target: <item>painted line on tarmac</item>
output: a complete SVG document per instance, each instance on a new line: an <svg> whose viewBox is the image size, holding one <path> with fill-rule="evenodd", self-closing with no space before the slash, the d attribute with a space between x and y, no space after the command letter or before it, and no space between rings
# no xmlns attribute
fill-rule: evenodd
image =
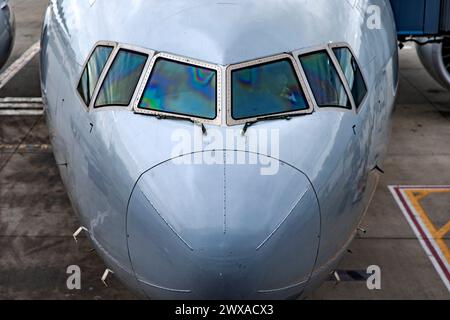
<svg viewBox="0 0 450 320"><path fill-rule="evenodd" d="M0 116L39 116L43 115L43 109L42 98L33 98L9 97L0 99Z"/></svg>
<svg viewBox="0 0 450 320"><path fill-rule="evenodd" d="M429 195L435 193L450 193L450 186L389 186L389 189L402 212L415 234L426 254L429 258L444 284L450 293L450 259L449 250L444 241L444 239L448 225L447 223L443 228L439 229L435 227L428 215L420 204L420 201Z"/></svg>
<svg viewBox="0 0 450 320"><path fill-rule="evenodd" d="M19 58L8 67L4 72L0 74L0 90L26 65L33 59L40 50L40 43L39 41L34 44Z"/></svg>
<svg viewBox="0 0 450 320"><path fill-rule="evenodd" d="M0 144L0 152L5 153L11 153L15 152L22 153L28 153L47 152L51 152L53 147L49 144L20 144L19 146L12 144Z"/></svg>

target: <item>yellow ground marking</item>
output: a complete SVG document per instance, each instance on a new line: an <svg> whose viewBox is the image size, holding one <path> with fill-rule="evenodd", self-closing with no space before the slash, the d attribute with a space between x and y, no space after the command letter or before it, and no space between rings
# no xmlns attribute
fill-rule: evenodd
<svg viewBox="0 0 450 320"><path fill-rule="evenodd" d="M438 231L438 235L443 238L444 237L450 232L450 220L445 226Z"/></svg>
<svg viewBox="0 0 450 320"><path fill-rule="evenodd" d="M441 229L437 229L420 203L423 200L427 197L432 194L441 193L450 193L450 189L408 189L410 190L405 190L405 192L410 201L413 206L430 233L440 248L448 263L450 264L450 251L444 240L445 235L450 232L450 220Z"/></svg>

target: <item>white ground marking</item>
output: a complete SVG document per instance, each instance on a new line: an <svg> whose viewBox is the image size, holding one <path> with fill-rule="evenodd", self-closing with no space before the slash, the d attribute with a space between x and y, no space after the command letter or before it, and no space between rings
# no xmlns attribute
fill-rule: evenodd
<svg viewBox="0 0 450 320"><path fill-rule="evenodd" d="M408 196L406 195L405 190L410 189L420 189L439 188L439 186L428 187L424 186L389 186L389 189L402 212L415 234L426 254L429 258L442 280L444 284L450 292L450 282L448 274L449 274L450 267L440 248L431 234L427 227L422 220L421 216L417 213ZM441 188L449 188L448 186Z"/></svg>
<svg viewBox="0 0 450 320"><path fill-rule="evenodd" d="M13 103L37 103L42 104L42 98L40 97L8 97L4 98L0 98L0 104Z"/></svg>
<svg viewBox="0 0 450 320"><path fill-rule="evenodd" d="M0 91L23 67L30 61L31 61L40 50L40 43L39 41L34 44L19 58L7 68L4 72L0 74Z"/></svg>
<svg viewBox="0 0 450 320"><path fill-rule="evenodd" d="M43 114L43 109L42 98L2 98L0 101L0 116L39 116Z"/></svg>

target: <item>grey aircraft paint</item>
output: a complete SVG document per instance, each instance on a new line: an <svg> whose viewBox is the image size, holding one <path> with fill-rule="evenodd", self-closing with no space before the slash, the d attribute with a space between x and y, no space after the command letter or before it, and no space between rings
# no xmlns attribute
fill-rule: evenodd
<svg viewBox="0 0 450 320"><path fill-rule="evenodd" d="M203 0L175 1L138 0L126 4L122 1L52 0L47 11L43 30L41 55L42 87L46 116L56 160L73 205L97 250L109 268L130 288L145 297L156 299L285 299L305 296L320 285L334 269L351 241L375 191L386 150L390 129L390 121L397 90L398 57L395 25L389 0L296 0L274 1L249 0L220 3ZM208 139L213 131L225 135L231 129L242 132L245 124L227 125L226 69L230 65L285 53L292 55L300 67L297 54L330 49L342 44L351 48L361 68L367 85L368 93L359 109L319 108L307 89L312 104L310 113L288 120L280 119L255 123L248 131L279 130L279 149L277 157L258 148L256 155L280 168L275 175L261 175L262 164L234 165L225 160L253 154L247 149L248 135L236 134L237 148L215 148ZM109 41L151 54L162 52L215 65L221 70L221 114L215 123L203 123L206 134L195 124L175 119L164 119L132 112L139 95L138 89L129 107L87 108L77 93L77 85L89 54L99 41ZM173 156L173 132L185 129L201 142L193 152L219 159L216 164L176 164L193 155L189 153ZM372 4L381 8L381 29L368 29L366 13Z"/></svg>

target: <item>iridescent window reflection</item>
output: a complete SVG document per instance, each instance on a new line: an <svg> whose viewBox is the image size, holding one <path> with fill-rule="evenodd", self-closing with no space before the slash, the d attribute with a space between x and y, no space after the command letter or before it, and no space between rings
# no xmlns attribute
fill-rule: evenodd
<svg viewBox="0 0 450 320"><path fill-rule="evenodd" d="M345 47L333 49L337 59L344 73L352 93L355 102L358 108L367 94L367 89L360 69L354 57L349 49Z"/></svg>
<svg viewBox="0 0 450 320"><path fill-rule="evenodd" d="M235 70L232 71L232 115L233 119L237 120L285 113L304 110L308 109L308 105L296 73L290 58L276 61Z"/></svg>
<svg viewBox="0 0 450 320"><path fill-rule="evenodd" d="M89 106L96 86L102 72L114 48L107 46L98 46L94 51L91 56L82 74L80 82L77 89L86 105Z"/></svg>
<svg viewBox="0 0 450 320"><path fill-rule="evenodd" d="M117 106L128 106L130 103L138 83L148 57L147 55L122 49L117 55L103 83L94 107Z"/></svg>
<svg viewBox="0 0 450 320"><path fill-rule="evenodd" d="M321 51L304 55L299 57L301 63L317 103L319 107L340 107L350 109L352 108L351 103L344 86L335 67L331 59L326 51Z"/></svg>
<svg viewBox="0 0 450 320"><path fill-rule="evenodd" d="M215 70L161 58L157 58L150 77L148 81L142 98L139 104L139 108L168 113L201 118L212 120L216 118L217 112L216 87L217 89L217 75Z"/></svg>

